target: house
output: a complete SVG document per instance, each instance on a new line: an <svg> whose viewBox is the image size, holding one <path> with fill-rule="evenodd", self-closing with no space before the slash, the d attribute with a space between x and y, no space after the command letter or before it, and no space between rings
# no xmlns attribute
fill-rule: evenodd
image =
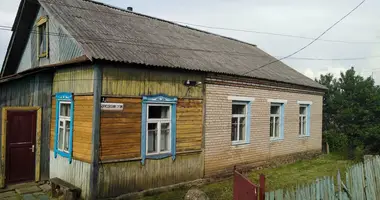
<svg viewBox="0 0 380 200"><path fill-rule="evenodd" d="M325 88L281 62L261 67L275 59L254 45L93 1L77 0L22 0L13 28L13 33L1 73L0 85L1 129L1 187L17 182L46 180L57 177L82 189L82 197L86 199L113 197L123 194L193 180L224 173L236 165L258 165L268 161L282 159L290 156L321 151L322 98Z"/></svg>

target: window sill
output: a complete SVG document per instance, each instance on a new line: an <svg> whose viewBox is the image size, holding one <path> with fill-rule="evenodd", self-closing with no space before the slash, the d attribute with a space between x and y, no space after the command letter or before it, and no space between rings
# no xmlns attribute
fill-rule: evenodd
<svg viewBox="0 0 380 200"><path fill-rule="evenodd" d="M281 138L272 138L271 137L270 142L281 142L285 139Z"/></svg>
<svg viewBox="0 0 380 200"><path fill-rule="evenodd" d="M172 155L171 153L167 153L163 154L159 154L151 155L146 155L146 159L161 159L169 157L173 156Z"/></svg>
<svg viewBox="0 0 380 200"><path fill-rule="evenodd" d="M69 158L70 156L71 155L67 152L62 151L58 150L56 150L57 155L60 155L62 157Z"/></svg>
<svg viewBox="0 0 380 200"><path fill-rule="evenodd" d="M308 135L302 135L297 137L300 139L307 139L311 137Z"/></svg>
<svg viewBox="0 0 380 200"><path fill-rule="evenodd" d="M249 144L249 142L245 141L238 141L240 142L235 141L237 142L232 142L232 146L237 146Z"/></svg>

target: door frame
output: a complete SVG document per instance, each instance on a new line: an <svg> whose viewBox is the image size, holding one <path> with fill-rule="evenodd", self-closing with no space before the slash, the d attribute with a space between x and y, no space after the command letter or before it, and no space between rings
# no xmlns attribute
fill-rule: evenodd
<svg viewBox="0 0 380 200"><path fill-rule="evenodd" d="M6 145L7 125L7 112L10 111L36 111L37 115L36 123L36 141L35 162L35 182L40 181L40 165L41 143L41 107L3 107L2 110L2 122L1 120L2 126L1 148L0 170L0 188L4 188L5 186L5 181L6 153Z"/></svg>

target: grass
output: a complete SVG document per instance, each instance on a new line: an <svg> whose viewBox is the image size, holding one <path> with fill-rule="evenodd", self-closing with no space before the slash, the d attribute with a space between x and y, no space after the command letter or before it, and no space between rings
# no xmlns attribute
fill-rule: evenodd
<svg viewBox="0 0 380 200"><path fill-rule="evenodd" d="M299 161L295 163L281 166L282 167L254 171L248 174L248 178L254 182L252 183L258 183L259 174L264 174L266 177L266 191L270 191L278 189L284 189L296 186L298 184L305 184L314 181L316 178L326 176L336 176L338 168L343 175L347 167L353 163L347 160L342 156L335 154L330 154L328 155L323 155L315 159L309 160ZM225 180L205 185L198 187L209 196L210 200L232 200L232 184L233 186L232 178ZM189 188L178 188L178 189L153 196L145 196L139 200L182 200Z"/></svg>

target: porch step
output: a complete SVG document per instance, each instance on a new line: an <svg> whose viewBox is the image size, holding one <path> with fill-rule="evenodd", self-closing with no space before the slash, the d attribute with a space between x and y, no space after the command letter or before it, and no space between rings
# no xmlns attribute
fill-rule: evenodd
<svg viewBox="0 0 380 200"><path fill-rule="evenodd" d="M21 195L24 194L34 193L42 191L41 188L40 188L37 186L30 186L32 187L28 187L15 189L16 192Z"/></svg>

